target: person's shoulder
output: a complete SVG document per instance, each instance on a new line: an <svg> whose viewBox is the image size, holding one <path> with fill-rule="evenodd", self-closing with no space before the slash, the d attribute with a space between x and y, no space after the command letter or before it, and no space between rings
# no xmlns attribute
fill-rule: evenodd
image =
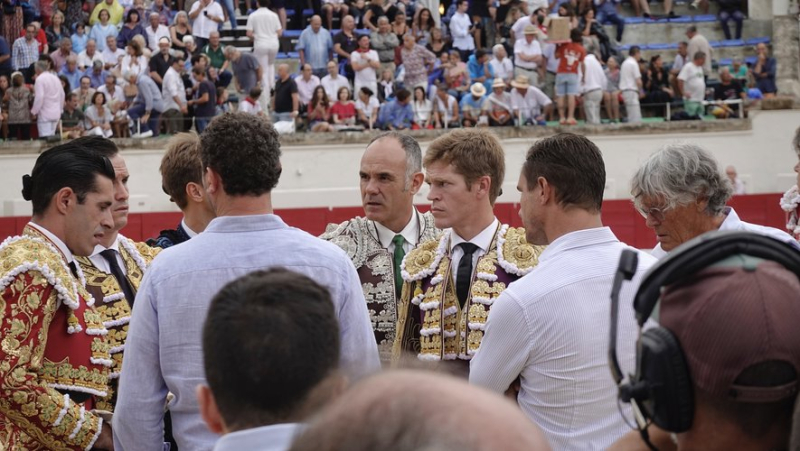
<svg viewBox="0 0 800 451"><path fill-rule="evenodd" d="M40 274L44 280L42 285L60 285L65 281L71 281L73 278L62 256L52 244L41 238L23 235L8 238L0 244L0 289L4 289L23 273L35 277ZM63 295L72 294L76 287L65 285L63 290L58 291ZM17 287L16 290L23 291L22 287Z"/></svg>
<svg viewBox="0 0 800 451"><path fill-rule="evenodd" d="M442 258L446 258L445 252L446 240L441 240L441 238L435 238L420 242L416 247L406 254L401 264L401 274L404 281L408 282L412 282L424 279L433 275Z"/></svg>

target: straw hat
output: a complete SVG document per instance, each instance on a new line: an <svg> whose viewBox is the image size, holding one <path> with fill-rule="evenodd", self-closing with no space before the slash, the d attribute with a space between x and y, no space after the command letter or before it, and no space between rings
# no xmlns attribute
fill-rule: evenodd
<svg viewBox="0 0 800 451"><path fill-rule="evenodd" d="M473 95L477 97L481 97L485 95L486 91L486 90L485 86L481 83L475 83L470 87L470 91Z"/></svg>
<svg viewBox="0 0 800 451"><path fill-rule="evenodd" d="M532 25L528 25L524 27L524 35L534 35L538 33L538 30L536 26Z"/></svg>
<svg viewBox="0 0 800 451"><path fill-rule="evenodd" d="M495 78L492 85L492 88L501 88L505 89L506 85L502 79L500 78Z"/></svg>
<svg viewBox="0 0 800 451"><path fill-rule="evenodd" d="M530 87L529 81L527 76L523 75L518 75L511 83L511 87L522 89L526 89Z"/></svg>

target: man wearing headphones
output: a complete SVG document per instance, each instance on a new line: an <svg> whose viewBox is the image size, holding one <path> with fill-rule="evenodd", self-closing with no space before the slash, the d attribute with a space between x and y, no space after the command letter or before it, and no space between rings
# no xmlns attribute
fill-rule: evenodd
<svg viewBox="0 0 800 451"><path fill-rule="evenodd" d="M624 401L634 401L644 416L637 419L643 434L631 433L613 445L610 450L690 450L777 450L788 449L793 409L797 395L800 358L800 254L791 246L768 237L746 232L717 232L696 240L672 253L651 270L642 282L633 303L641 326L660 300L660 327L646 329L637 347L639 367L629 381L620 385L620 398Z"/></svg>

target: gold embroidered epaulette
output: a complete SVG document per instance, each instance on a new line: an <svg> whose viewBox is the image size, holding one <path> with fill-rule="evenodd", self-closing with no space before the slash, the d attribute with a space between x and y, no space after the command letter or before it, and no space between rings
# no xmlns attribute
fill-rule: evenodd
<svg viewBox="0 0 800 451"><path fill-rule="evenodd" d="M498 264L508 273L516 275L521 277L531 272L538 263L538 259L545 247L543 246L537 246L527 243L526 238L526 233L524 228L516 228L503 225L498 236Z"/></svg>
<svg viewBox="0 0 800 451"><path fill-rule="evenodd" d="M422 242L405 256L401 264L401 274L405 282L411 282L420 280L433 274L436 270L446 250L448 236L445 235L436 240L430 240Z"/></svg>
<svg viewBox="0 0 800 451"><path fill-rule="evenodd" d="M162 249L158 247L152 247L148 245L144 242L135 242L132 240L125 238L129 243L133 245L148 266L153 260L161 251Z"/></svg>

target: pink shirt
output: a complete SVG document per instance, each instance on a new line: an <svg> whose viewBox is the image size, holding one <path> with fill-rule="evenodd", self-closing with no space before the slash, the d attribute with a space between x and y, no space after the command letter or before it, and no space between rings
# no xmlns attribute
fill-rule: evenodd
<svg viewBox="0 0 800 451"><path fill-rule="evenodd" d="M48 71L40 74L36 77L34 88L35 95L31 113L38 116L39 119L50 121L55 121L60 120L65 100L65 95L60 81L57 76Z"/></svg>

